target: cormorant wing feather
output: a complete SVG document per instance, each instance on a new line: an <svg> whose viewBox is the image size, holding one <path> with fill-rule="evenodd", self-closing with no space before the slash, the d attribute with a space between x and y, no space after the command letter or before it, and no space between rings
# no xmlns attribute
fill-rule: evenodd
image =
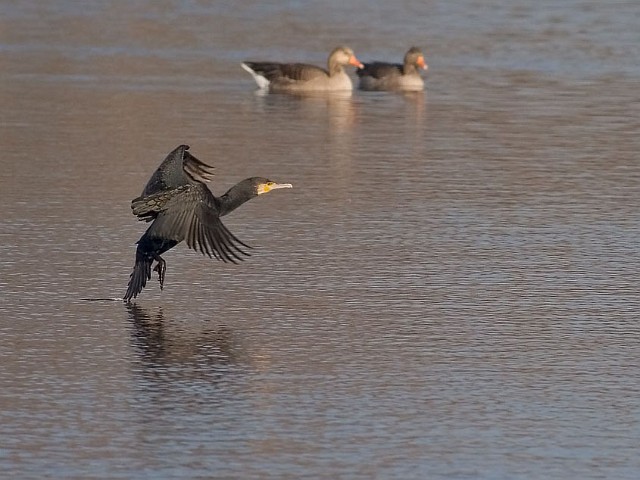
<svg viewBox="0 0 640 480"><path fill-rule="evenodd" d="M164 190L168 190L195 183L207 183L213 176L213 167L209 166L192 155L188 151L189 145L180 145L168 155L154 173L143 190L141 197L145 197Z"/></svg>
<svg viewBox="0 0 640 480"><path fill-rule="evenodd" d="M188 247L210 257L214 257L225 262L235 263L243 259L240 255L250 255L240 247L251 248L239 240L225 227L220 218L215 199L207 187L202 184L194 184L183 189L164 204L163 210L157 213L154 222L147 231L148 235L178 242L185 240Z"/></svg>
<svg viewBox="0 0 640 480"><path fill-rule="evenodd" d="M188 152L185 152L183 163L183 171L194 181L204 183L210 182L214 175L213 170L214 168L199 160Z"/></svg>
<svg viewBox="0 0 640 480"><path fill-rule="evenodd" d="M139 197L131 201L132 213L137 216L139 220L148 222L156 218L159 213L164 210L166 204L173 198L179 195L190 187L188 184L175 189L169 190L162 190L144 197Z"/></svg>

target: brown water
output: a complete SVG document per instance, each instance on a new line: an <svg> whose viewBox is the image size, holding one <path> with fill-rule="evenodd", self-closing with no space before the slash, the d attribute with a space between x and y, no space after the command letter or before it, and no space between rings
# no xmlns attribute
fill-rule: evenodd
<svg viewBox="0 0 640 480"><path fill-rule="evenodd" d="M640 226L640 54L639 7L633 2L551 1L315 2L25 1L0 3L0 166L0 477L27 479L343 478L348 479L636 478L640 467L640 345L638 273ZM252 201L224 219L230 231L255 248L252 258L236 266L205 259L181 245L164 256L168 264L166 287L161 294L155 278L133 306L115 300L123 295L143 226L131 215L129 205L164 156L179 143L190 143L193 155L217 167L212 187L218 195L246 176L263 175L295 186ZM304 98L254 95L252 80L238 65L244 59L308 60L320 64L336 43L350 44L362 60L398 60L411 43L424 47L430 68L424 95L372 93Z"/></svg>

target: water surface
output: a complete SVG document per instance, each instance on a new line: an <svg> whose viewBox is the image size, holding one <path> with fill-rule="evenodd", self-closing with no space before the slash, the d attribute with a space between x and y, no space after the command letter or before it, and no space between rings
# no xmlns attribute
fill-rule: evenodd
<svg viewBox="0 0 640 480"><path fill-rule="evenodd" d="M591 0L556 2L303 2L57 2L29 1L0 5L0 96L2 103L0 201L0 474L11 479L253 478L470 478L635 478L640 468L640 361L638 281L640 111L637 6L630 2L602 5ZM129 205L163 157L180 143L190 143L192 154L217 168L211 189L219 195L242 178L260 175L295 186L254 200L224 219L229 230L254 248L250 259L236 266L205 259L181 245L168 253L165 291L153 280L133 305L117 301L125 291L137 240L146 227L131 215ZM301 97L255 95L251 78L238 65L244 59L307 60L321 65L336 42L351 45L360 59L397 61L412 43L424 48L429 66L426 93L407 95L376 93Z"/></svg>

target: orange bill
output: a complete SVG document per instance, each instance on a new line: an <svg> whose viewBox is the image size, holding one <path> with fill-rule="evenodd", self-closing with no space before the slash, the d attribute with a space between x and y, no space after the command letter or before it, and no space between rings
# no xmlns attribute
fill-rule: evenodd
<svg viewBox="0 0 640 480"><path fill-rule="evenodd" d="M358 68L364 68L364 65L354 56L356 55L352 55L349 60L349 64L357 67Z"/></svg>

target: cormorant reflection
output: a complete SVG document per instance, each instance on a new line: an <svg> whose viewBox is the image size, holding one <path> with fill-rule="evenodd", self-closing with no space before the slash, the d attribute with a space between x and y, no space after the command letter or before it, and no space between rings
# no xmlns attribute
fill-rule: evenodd
<svg viewBox="0 0 640 480"><path fill-rule="evenodd" d="M165 320L162 308L158 307L153 314L135 303L126 305L132 324L131 334L133 347L140 360L141 372L157 379L174 380L198 380L218 381L232 372L238 372L241 368L241 355L239 347L234 341L232 331L225 325L198 331L187 331L172 323Z"/></svg>

